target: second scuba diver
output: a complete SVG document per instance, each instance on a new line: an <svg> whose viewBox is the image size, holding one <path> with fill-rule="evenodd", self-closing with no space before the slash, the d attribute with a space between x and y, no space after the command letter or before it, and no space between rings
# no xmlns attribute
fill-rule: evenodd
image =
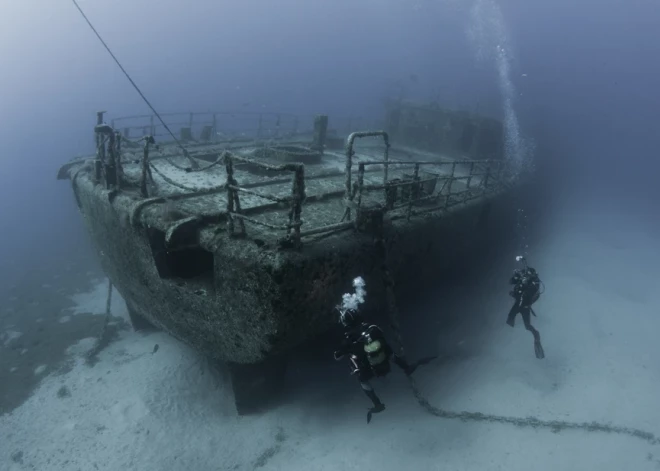
<svg viewBox="0 0 660 471"><path fill-rule="evenodd" d="M542 283L536 270L528 265L524 256L517 256L516 261L523 263L523 268L515 270L510 280L510 284L514 285L509 294L515 299L515 301L509 312L506 323L512 327L515 325L515 318L519 312L522 317L525 328L532 333L534 340L534 349L536 358L543 359L545 356L541 343L540 333L531 324L531 314L536 315L531 306L539 299L541 292L541 287Z"/></svg>

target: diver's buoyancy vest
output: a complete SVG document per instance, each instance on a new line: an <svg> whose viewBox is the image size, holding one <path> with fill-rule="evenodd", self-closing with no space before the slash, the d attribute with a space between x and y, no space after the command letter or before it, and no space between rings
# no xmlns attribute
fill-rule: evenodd
<svg viewBox="0 0 660 471"><path fill-rule="evenodd" d="M373 339L368 334L363 337L365 342L363 348L367 356L368 361L371 366L376 366L382 364L386 359L386 355L381 341L377 339Z"/></svg>
<svg viewBox="0 0 660 471"><path fill-rule="evenodd" d="M512 278L512 282L515 284L514 291L527 306L531 306L533 304L539 299L541 292L541 281L537 273L534 269L529 268L525 270L516 272Z"/></svg>
<svg viewBox="0 0 660 471"><path fill-rule="evenodd" d="M525 280L528 282L523 286L521 286L520 292L522 301L528 306L533 305L539 299L541 292L541 285L540 280L537 276L535 279L531 279Z"/></svg>

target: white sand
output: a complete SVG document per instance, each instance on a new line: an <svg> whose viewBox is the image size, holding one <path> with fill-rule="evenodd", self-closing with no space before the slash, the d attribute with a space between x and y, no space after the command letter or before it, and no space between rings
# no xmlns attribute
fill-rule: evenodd
<svg viewBox="0 0 660 471"><path fill-rule="evenodd" d="M80 292L72 295L71 298L75 305L74 307L70 308L70 312L75 315L78 314L93 314L104 315L106 308L107 286L107 280L99 280L94 282L94 288L88 292Z"/></svg>
<svg viewBox="0 0 660 471"><path fill-rule="evenodd" d="M12 330L6 330L5 332L1 333L0 334L0 344L3 344L5 347L10 345L13 341L21 337L24 333Z"/></svg>
<svg viewBox="0 0 660 471"><path fill-rule="evenodd" d="M236 417L228 383L190 350L164 334L143 335L127 333L100 355L100 361L93 369L79 361L72 371L62 376L49 376L26 403L0 420L0 470L210 470L458 470L617 470L656 470L660 468L660 447L630 436L598 433L520 429L507 425L442 420L428 415L406 390L406 382L397 371L376 385L388 408L367 426L364 415L367 401L349 376L340 387L316 382L297 394L295 400L259 417ZM547 358L541 361L534 359L530 334L523 329L521 320L513 331L503 323L509 304L504 280L492 281L499 293L486 286L461 304L467 314L486 308L502 314L493 317L492 334L476 354L443 366L430 366L418 373L418 382L433 403L448 409L576 421L601 421L660 433L660 355L658 301L660 254L657 241L622 223L609 221L567 220L529 262L537 267L548 289L537 306L538 318L533 319L543 336ZM105 305L105 291L99 288L97 305L89 297L81 311L97 312L89 307ZM87 338L69 351L79 358L94 342ZM70 397L57 397L63 384L69 389ZM11 455L22 450L22 463L11 460ZM151 355L155 342L161 347ZM259 456L272 456L259 463Z"/></svg>
<svg viewBox="0 0 660 471"><path fill-rule="evenodd" d="M74 315L84 314L105 315L108 290L108 279L94 281L93 289L88 292L80 292L70 296L75 305L67 310ZM125 304L117 291L113 288L112 299L112 314L118 317L122 317L128 320L128 316ZM69 316L62 316L59 321L63 323L70 321Z"/></svg>

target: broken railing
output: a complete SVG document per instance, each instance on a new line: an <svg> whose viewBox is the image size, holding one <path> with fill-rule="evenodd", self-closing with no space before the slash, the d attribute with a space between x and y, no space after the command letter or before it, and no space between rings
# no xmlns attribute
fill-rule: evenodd
<svg viewBox="0 0 660 471"><path fill-rule="evenodd" d="M243 138L256 139L274 139L283 138L299 133L299 118L294 114L266 112L261 113L241 112L179 112L177 113L164 113L160 115L168 127L180 129L178 139L185 142L193 141L210 142L221 140L235 140ZM113 128L121 130L122 136L129 139L149 135L156 138L165 137L168 141L171 136L155 115L136 115L112 119L110 124Z"/></svg>
<svg viewBox="0 0 660 471"><path fill-rule="evenodd" d="M138 187L143 200L136 208L136 213L144 209L147 205L172 200L188 199L226 191L227 195L226 209L219 211L226 216L228 233L233 236L246 236L245 222L266 227L275 231L286 231L285 241L297 247L301 242L302 206L305 199L305 172L303 163L290 163L279 165L272 165L224 151L212 164L207 165L206 170L218 164L224 164L226 172L226 182L215 187L201 190L188 187L169 178L150 162L150 149L155 142L152 136L146 136L140 140L144 142L142 157L139 162L140 166L140 178L136 181L130 180L123 171L120 145L122 136L110 126L102 123L102 116L100 112L95 130L97 150L94 166L94 180L99 184L104 184L114 197L119 191ZM235 163L247 164L264 170L276 172L288 171L293 173L290 196L281 197L265 193L240 185L235 178ZM271 224L248 216L242 208L240 193L251 195L271 202L278 206L285 204L289 205L289 222L284 225ZM149 182L153 182L153 170L168 183L183 190L183 193L162 197L150 195ZM131 215L131 220L135 221L135 215Z"/></svg>
<svg viewBox="0 0 660 471"><path fill-rule="evenodd" d="M159 114L168 127L180 130L177 138L184 142L191 142L210 143L222 141L262 140L277 140L286 139L313 131L303 123L313 122L310 117L296 115L291 113L267 112L242 112L189 112L165 113ZM120 131L123 138L133 139L148 136L168 141L172 138L163 125L155 115L137 115L132 116L113 118L110 122L111 127ZM333 118L333 125L343 132L346 125L350 128L355 122L359 122L359 118Z"/></svg>
<svg viewBox="0 0 660 471"><path fill-rule="evenodd" d="M357 181L352 192L355 196L349 201L359 214L365 197L371 192L383 192L379 202L383 203L385 212L394 212L404 210L404 214L398 214L397 217L405 217L408 221L412 215L446 209L486 195L490 191L494 191L498 185L503 167L502 162L489 160L472 161L431 162L385 161L363 162L358 163ZM373 184L365 183L365 168L374 165L404 167L411 169L412 173L404 173L401 178L388 179L382 184Z"/></svg>
<svg viewBox="0 0 660 471"><path fill-rule="evenodd" d="M219 154L214 162L193 171L203 171L218 165L224 165L227 180L213 187L202 189L188 187L171 179L150 162L150 148L156 141L149 135L142 138L143 146L142 159L133 162L140 165L139 177L132 182L122 169L121 149L122 135L107 124L103 124L102 113L99 113L96 129L97 154L94 163L94 178L97 183L104 183L113 198L121 189L136 189L144 199L139 209L153 203L193 198L226 192L226 207L217 212L227 223L228 234L237 236L246 235L245 222L277 231L287 231L283 241L299 246L302 238L316 234L329 234L354 227L359 223L351 220L351 208L360 213L367 198L377 195L377 201L385 212L393 212L392 217L409 219L412 215L446 209L502 188L511 180L506 164L501 161L393 161L389 160L390 143L387 133L382 131L352 133L346 141L345 187L344 191L345 210L340 222L302 230L302 206L305 200L305 169L303 163L290 163L279 165L268 164L226 151ZM258 190L262 183L255 182L243 185L236 180L235 167L237 163L275 172L292 172L291 191L287 196L269 194ZM357 180L353 183L353 146L356 139L365 137L381 137L386 145L382 161L358 161ZM182 193L161 197L149 194L149 182L153 182L152 170L168 183L181 189ZM278 225L251 217L250 214L268 212L284 205L289 207L288 223ZM241 194L257 197L272 203L242 208ZM373 178L365 179L368 166L382 166L382 183L375 183ZM402 167L408 169L408 173L401 172ZM396 178L390 178L390 169L393 174Z"/></svg>
<svg viewBox="0 0 660 471"><path fill-rule="evenodd" d="M228 233L232 235L246 236L244 220L273 230L286 230L287 239L296 246L300 244L302 219L301 221L302 205L305 199L305 182L304 163L292 163L280 165L271 165L225 152L223 156L226 170L227 206L226 210ZM291 196L283 197L278 197L239 186L234 176L234 162L239 162L253 165L265 170L276 171L289 171L293 172ZM279 226L254 219L243 214L239 196L241 192L270 201L277 204L289 204L289 224ZM235 228L236 224L235 220L238 221L239 231L236 235Z"/></svg>
<svg viewBox="0 0 660 471"><path fill-rule="evenodd" d="M224 164L226 173L225 183L216 187L198 191L186 188L176 182L172 181L159 171L160 178L166 178L166 181L187 191L167 198L174 199L192 198L226 191L227 197L226 208L222 211L226 216L227 230L230 236L246 236L245 222L265 227L275 231L286 231L285 240L296 246L300 244L302 219L302 205L305 199L305 178L304 165L300 163L291 163L279 165L272 165L236 155L226 150L215 160ZM280 197L240 185L235 178L235 163L249 164L264 170L276 172L289 171L293 173L291 192L290 196ZM271 202L278 206L285 204L289 204L289 222L284 225L271 224L248 216L242 207L240 193L257 197ZM145 144L141 169L140 188L143 197L148 198L148 194L146 182L152 179L151 169L158 171L149 161L149 145L154 140L148 140Z"/></svg>
<svg viewBox="0 0 660 471"><path fill-rule="evenodd" d="M385 212L407 209L405 216L408 220L414 214L441 210L486 195L488 191L495 190L502 187L503 182L509 180L505 175L508 171L506 163L499 160L422 161L417 162L388 160L390 146L388 133L384 131L354 132L348 137L346 145L345 193L344 198L346 205L342 220L351 220L351 208L360 211L366 192L383 191L382 200ZM382 137L385 147L382 161L358 161L358 173L356 183L352 179L353 158L355 154L354 145L357 138ZM373 184L365 183L365 174L366 166L383 166L383 177L382 184ZM401 178L389 179L390 166L412 168L412 174L403 174ZM458 182L464 185L463 189L456 189ZM413 207L428 205L420 210ZM436 191L440 182L440 189Z"/></svg>
<svg viewBox="0 0 660 471"><path fill-rule="evenodd" d="M387 132L383 131L368 131L364 132L353 132L348 136L345 148L346 157L345 176L345 191L344 200L346 204L345 212L342 217L342 222L346 219L350 220L351 216L352 202L355 196L352 186L352 172L353 156L355 155L354 146L356 139L360 138L377 137L382 137L385 147L384 152L383 181L384 185L388 181L389 159L389 150L391 146L389 142L389 136Z"/></svg>
<svg viewBox="0 0 660 471"><path fill-rule="evenodd" d="M121 138L113 128L103 123L103 111L97 114L97 123L95 131L96 157L94 161L94 180L98 183L104 181L107 189L115 188L119 189L124 179L121 157Z"/></svg>

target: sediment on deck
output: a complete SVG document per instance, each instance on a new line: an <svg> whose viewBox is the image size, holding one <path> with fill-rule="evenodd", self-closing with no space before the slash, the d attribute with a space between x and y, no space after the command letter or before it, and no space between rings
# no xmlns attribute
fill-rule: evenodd
<svg viewBox="0 0 660 471"><path fill-rule="evenodd" d="M381 131L352 133L347 139L343 153L325 149L326 132L322 128L328 121L317 120L312 143L305 146L298 140L268 144L254 142L244 143L232 150L220 150L219 144L198 142L193 151L182 152L178 145L166 144L155 150L153 137L146 136L136 151L136 143L103 122L100 116L97 131L98 154L87 162L95 183L103 184L111 197L121 192L135 199L130 222L156 227L167 235L165 243L170 244L181 233L211 225L223 228L234 236L253 238L261 243L283 247L300 247L304 240L308 243L322 235L357 228L356 217L364 207L380 206L389 217L409 221L419 216L446 211L455 206L477 198L486 198L506 189L514 180L510 168L501 160L454 160L437 156L430 160L428 152L407 148L392 148L388 133ZM70 164L66 170L74 178L85 169L79 164ZM369 139L369 146L356 147L356 140ZM372 146L373 139L382 139L380 150ZM211 132L204 126L202 135Z"/></svg>

